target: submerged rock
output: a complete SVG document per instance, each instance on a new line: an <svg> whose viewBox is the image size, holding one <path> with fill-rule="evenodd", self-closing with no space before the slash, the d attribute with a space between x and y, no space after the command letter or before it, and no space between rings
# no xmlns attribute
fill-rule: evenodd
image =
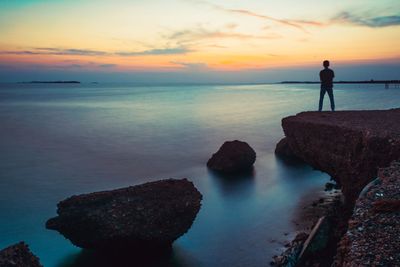
<svg viewBox="0 0 400 267"><path fill-rule="evenodd" d="M306 262L310 259L314 260L318 255L324 254L325 251L328 245L332 230L332 223L329 218L325 217L321 217L313 228L310 234L307 239L303 245L302 251L300 253L298 257L298 264L302 264L306 266L310 266Z"/></svg>
<svg viewBox="0 0 400 267"><path fill-rule="evenodd" d="M245 142L236 140L234 141L228 141L223 144L217 152L213 154L211 158L208 160L207 165L212 170L223 173L232 173L244 171L251 169L256 159L256 152Z"/></svg>
<svg viewBox="0 0 400 267"><path fill-rule="evenodd" d="M272 262L270 262L270 265L275 265L281 267L293 267L297 265L298 261L298 257L300 253L302 250L304 243L307 239L309 235L306 233L302 232L298 234L297 234L293 241L288 244L288 248L286 250L282 255L278 256L274 256Z"/></svg>
<svg viewBox="0 0 400 267"><path fill-rule="evenodd" d="M39 258L32 253L29 249L28 245L23 242L19 242L0 251L0 266L3 267L42 267L39 261Z"/></svg>
<svg viewBox="0 0 400 267"><path fill-rule="evenodd" d="M58 231L77 246L88 249L110 249L114 250L132 248L143 250L150 249L167 248L179 237L189 230L200 208L202 195L188 179L167 179L135 186L113 190L73 196L58 203L57 216L47 221L46 228Z"/></svg>
<svg viewBox="0 0 400 267"><path fill-rule="evenodd" d="M340 189L340 185L336 183L328 182L325 185L325 189L323 190L327 191L338 190Z"/></svg>

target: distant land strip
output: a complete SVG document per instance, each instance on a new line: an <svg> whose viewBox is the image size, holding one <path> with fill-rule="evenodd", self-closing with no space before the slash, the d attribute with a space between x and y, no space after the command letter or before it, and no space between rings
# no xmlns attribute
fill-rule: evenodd
<svg viewBox="0 0 400 267"><path fill-rule="evenodd" d="M80 82L78 81L30 81L28 82L20 82L22 83L26 83L33 84L38 83L55 84L61 84L59 83L65 84L63 83L72 84L80 84Z"/></svg>
<svg viewBox="0 0 400 267"><path fill-rule="evenodd" d="M400 80L370 80L366 81L335 81L332 83L339 84L400 84ZM321 82L317 81L282 81L281 84L318 84Z"/></svg>

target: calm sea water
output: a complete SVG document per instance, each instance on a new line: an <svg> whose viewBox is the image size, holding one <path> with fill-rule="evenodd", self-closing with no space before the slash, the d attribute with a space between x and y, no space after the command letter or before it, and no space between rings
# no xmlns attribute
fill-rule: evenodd
<svg viewBox="0 0 400 267"><path fill-rule="evenodd" d="M94 257L83 252L56 232L44 229L45 221L56 214L56 203L70 195L117 188L165 178L189 178L204 196L202 207L190 231L175 242L171 254L151 263L133 263L128 266L267 266L273 255L280 253L285 243L296 229L296 214L303 204L302 200L318 195L329 177L304 165L288 165L274 157L275 145L283 135L280 118L303 111L316 109L319 95L318 85L270 85L141 87L128 85L56 85L2 84L0 91L0 248L24 239L46 267L98 266ZM257 152L254 176L231 180L216 176L206 170L207 159L226 141L235 139L247 141ZM339 85L334 89L338 110L357 109L382 109L400 107L400 89L385 90L382 85ZM325 110L330 105L326 95Z"/></svg>

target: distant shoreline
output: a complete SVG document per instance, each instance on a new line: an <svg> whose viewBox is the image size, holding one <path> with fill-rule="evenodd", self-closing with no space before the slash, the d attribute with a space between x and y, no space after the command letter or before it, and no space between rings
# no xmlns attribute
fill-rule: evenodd
<svg viewBox="0 0 400 267"><path fill-rule="evenodd" d="M30 81L28 82L21 82L19 83L30 84L37 84L35 83L42 84L66 84L64 83L69 84L79 84L82 82L78 81Z"/></svg>
<svg viewBox="0 0 400 267"><path fill-rule="evenodd" d="M208 82L192 83L142 83L122 82L120 83L116 82L117 84L133 84L136 86L202 86L206 85L213 86L232 86L237 85L241 86L246 85L262 85L267 84L271 85L276 84L320 84L320 81L281 81L279 82L251 82L229 83ZM334 81L333 84L387 84L385 85L393 84L400 85L400 80L362 80L358 81ZM17 82L13 82L19 84L82 84L82 82L73 80L71 81L39 81ZM83 82L83 84L111 84L116 83L114 82L107 82L103 83L97 82Z"/></svg>
<svg viewBox="0 0 400 267"><path fill-rule="evenodd" d="M400 80L371 80L367 81L335 81L332 83L339 84L400 84ZM321 82L317 81L282 81L281 84L318 84Z"/></svg>

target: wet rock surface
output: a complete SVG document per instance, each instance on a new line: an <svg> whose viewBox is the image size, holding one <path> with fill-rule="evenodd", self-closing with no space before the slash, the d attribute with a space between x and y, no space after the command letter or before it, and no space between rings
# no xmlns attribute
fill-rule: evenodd
<svg viewBox="0 0 400 267"><path fill-rule="evenodd" d="M0 267L42 267L39 261L39 258L32 253L29 248L28 245L23 242L19 242L0 251Z"/></svg>
<svg viewBox="0 0 400 267"><path fill-rule="evenodd" d="M47 229L57 230L75 245L87 249L108 249L112 250L129 249L143 250L168 248L174 241L189 230L200 208L202 196L200 192L194 187L193 183L185 179L178 180L174 179L167 179L119 189L72 196L58 203L58 216L48 220L46 224Z"/></svg>
<svg viewBox="0 0 400 267"><path fill-rule="evenodd" d="M321 112L305 112L282 119L282 125L286 138L286 143L292 153L314 167L331 175L333 179L339 183L348 202L353 203L364 186L375 178L379 167L386 167L394 160L400 158L400 108L390 110L356 111ZM286 147L284 151L289 151Z"/></svg>
<svg viewBox="0 0 400 267"><path fill-rule="evenodd" d="M223 144L220 148L207 162L207 166L214 171L222 173L230 173L241 172L246 171L251 169L256 159L256 152L245 142L236 140L234 141L228 141Z"/></svg>
<svg viewBox="0 0 400 267"><path fill-rule="evenodd" d="M349 222L348 230L341 241L336 260L336 266L400 266L400 211L399 207L400 199L400 161L395 161L389 167L380 169L378 175L379 179L364 193L360 197L356 203L353 215Z"/></svg>

